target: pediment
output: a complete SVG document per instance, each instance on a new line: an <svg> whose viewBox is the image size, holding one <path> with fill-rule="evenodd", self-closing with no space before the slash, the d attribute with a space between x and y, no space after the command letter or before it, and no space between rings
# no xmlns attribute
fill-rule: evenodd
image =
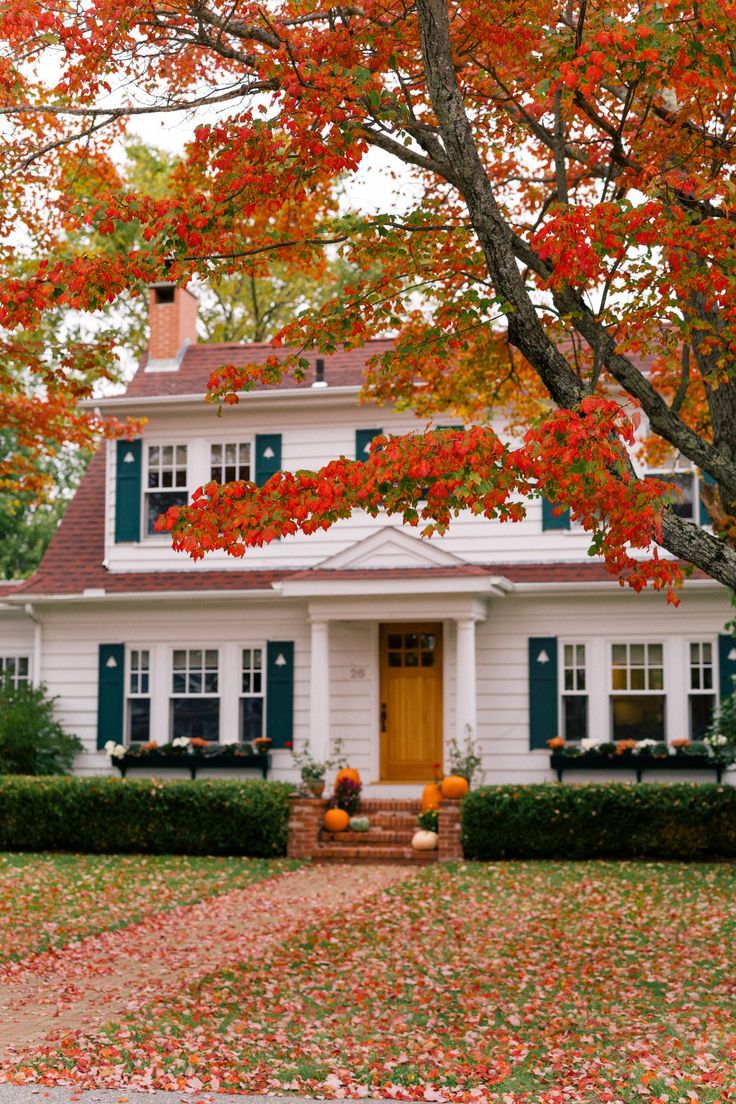
<svg viewBox="0 0 736 1104"><path fill-rule="evenodd" d="M386 526L379 531L317 564L320 570L327 569L387 569L453 567L463 564L462 560L440 548L430 540L410 536L403 531L391 526Z"/></svg>

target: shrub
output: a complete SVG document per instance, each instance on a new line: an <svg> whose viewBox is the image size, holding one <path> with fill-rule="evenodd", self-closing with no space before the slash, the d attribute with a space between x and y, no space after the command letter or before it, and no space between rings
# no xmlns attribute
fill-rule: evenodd
<svg viewBox="0 0 736 1104"><path fill-rule="evenodd" d="M4 777L0 779L0 850L65 850L96 853L137 853L272 856L285 854L291 785L263 780L230 780L162 781L157 779Z"/></svg>
<svg viewBox="0 0 736 1104"><path fill-rule="evenodd" d="M486 787L469 793L462 804L462 841L466 858L484 860L511 858L568 859L615 858L697 859L708 857L736 857L736 789L727 785L683 783L667 785L653 783L568 785L547 783L538 785Z"/></svg>
<svg viewBox="0 0 736 1104"><path fill-rule="evenodd" d="M21 684L16 688L7 680L0 683L0 774L43 775L67 774L71 768L75 755L82 750L82 744L76 736L66 733L54 716L56 698L49 698L46 687Z"/></svg>

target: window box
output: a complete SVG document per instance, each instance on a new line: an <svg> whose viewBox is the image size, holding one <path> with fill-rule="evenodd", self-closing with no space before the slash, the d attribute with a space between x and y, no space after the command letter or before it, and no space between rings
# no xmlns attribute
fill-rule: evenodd
<svg viewBox="0 0 736 1104"><path fill-rule="evenodd" d="M550 765L556 772L560 783L564 773L570 771L604 770L618 772L634 772L638 782L646 771L679 771L710 770L715 772L717 780L720 783L725 765L708 755L685 754L681 752L663 757L658 757L645 753L635 755L630 752L609 756L591 752L579 755L567 755L554 750L550 757Z"/></svg>
<svg viewBox="0 0 736 1104"><path fill-rule="evenodd" d="M123 779L129 769L160 768L170 768L188 770L191 778L196 779L198 769L249 770L259 771L264 779L267 778L271 763L271 754L248 751L236 751L231 748L217 748L213 749L173 749L129 750L121 757L111 756L111 763L119 769Z"/></svg>

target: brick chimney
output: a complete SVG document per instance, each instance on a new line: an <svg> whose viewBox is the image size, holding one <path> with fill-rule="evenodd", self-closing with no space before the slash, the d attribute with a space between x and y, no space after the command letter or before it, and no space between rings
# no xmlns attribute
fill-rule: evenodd
<svg viewBox="0 0 736 1104"><path fill-rule="evenodd" d="M187 345L196 342L197 300L189 291L172 283L161 282L150 286L148 290L149 337L147 370L156 370L158 365L165 363L169 370L178 367L178 362Z"/></svg>

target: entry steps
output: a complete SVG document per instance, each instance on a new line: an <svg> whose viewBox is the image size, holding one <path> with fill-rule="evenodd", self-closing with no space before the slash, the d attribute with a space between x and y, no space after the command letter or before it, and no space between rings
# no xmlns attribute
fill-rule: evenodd
<svg viewBox="0 0 736 1104"><path fill-rule="evenodd" d="M368 831L359 833L350 830L336 833L322 829L313 857L315 861L334 862L346 861L411 863L415 865L427 865L438 861L438 851L415 851L411 846L411 839L417 828L417 816L420 811L420 800L371 798L362 801L357 815L369 817L370 827Z"/></svg>

